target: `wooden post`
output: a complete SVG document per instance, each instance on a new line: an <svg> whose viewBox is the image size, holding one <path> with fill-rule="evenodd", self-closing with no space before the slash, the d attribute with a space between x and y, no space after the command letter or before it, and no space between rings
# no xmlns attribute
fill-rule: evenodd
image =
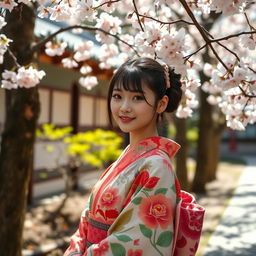
<svg viewBox="0 0 256 256"><path fill-rule="evenodd" d="M76 83L78 82L74 82L71 89L71 125L73 128L73 129L72 133L74 134L78 133L79 129L79 93L80 95L79 89L79 85ZM72 190L77 190L78 188L78 167L73 167L71 168L72 186Z"/></svg>

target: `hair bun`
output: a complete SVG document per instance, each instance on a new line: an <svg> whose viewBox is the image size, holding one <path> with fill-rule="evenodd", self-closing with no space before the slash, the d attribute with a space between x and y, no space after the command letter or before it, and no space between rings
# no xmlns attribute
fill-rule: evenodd
<svg viewBox="0 0 256 256"><path fill-rule="evenodd" d="M175 73L174 69L170 69L169 67L170 88L168 88L167 87L166 94L169 98L169 101L166 110L166 112L171 112L175 111L178 107L179 104L182 97L182 92L181 85L182 87L181 79L181 75L176 73Z"/></svg>

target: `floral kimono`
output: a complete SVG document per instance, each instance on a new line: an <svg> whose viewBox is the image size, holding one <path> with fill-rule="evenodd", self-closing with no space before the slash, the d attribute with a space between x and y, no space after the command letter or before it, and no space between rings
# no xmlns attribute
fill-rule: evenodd
<svg viewBox="0 0 256 256"><path fill-rule="evenodd" d="M117 256L138 256L143 255L147 256L166 255L171 255L173 242L175 209L180 196L180 191L179 184L172 167L170 159L174 156L180 147L178 144L171 140L162 137L155 136L146 139L140 142L134 151L127 147L117 161L112 164L102 175L94 187L90 196L88 207L83 211L77 232L72 236L69 248L65 252L64 256L73 256L78 255L87 256L107 256L112 255Z"/></svg>

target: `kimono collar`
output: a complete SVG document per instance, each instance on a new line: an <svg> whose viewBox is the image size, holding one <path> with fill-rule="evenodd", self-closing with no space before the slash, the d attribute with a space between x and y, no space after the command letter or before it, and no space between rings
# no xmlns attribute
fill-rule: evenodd
<svg viewBox="0 0 256 256"><path fill-rule="evenodd" d="M162 137L157 136L153 136L153 137L146 138L145 140L139 142L135 149L130 149L132 154L138 154L140 155L146 152L157 148L163 151L171 158L175 156L180 147L180 145L173 141L173 140Z"/></svg>

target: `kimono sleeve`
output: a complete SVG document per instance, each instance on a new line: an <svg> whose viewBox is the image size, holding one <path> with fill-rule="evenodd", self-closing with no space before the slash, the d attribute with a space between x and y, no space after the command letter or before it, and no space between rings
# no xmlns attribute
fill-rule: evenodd
<svg viewBox="0 0 256 256"><path fill-rule="evenodd" d="M144 256L155 255L171 255L172 250L174 226L173 219L176 203L175 175L169 162L159 157L154 157L153 159L145 161L139 169L139 171L131 186L128 196L129 197L125 203L124 208L109 229L107 238L103 240L98 244L94 244L88 248L87 254L83 255L125 256L146 255Z"/></svg>
<svg viewBox="0 0 256 256"><path fill-rule="evenodd" d="M86 237L88 224L88 220L87 216L88 208L86 208L82 213L80 219L79 226L77 230L71 238L69 247L68 247L63 256L78 256L83 255L86 250Z"/></svg>

